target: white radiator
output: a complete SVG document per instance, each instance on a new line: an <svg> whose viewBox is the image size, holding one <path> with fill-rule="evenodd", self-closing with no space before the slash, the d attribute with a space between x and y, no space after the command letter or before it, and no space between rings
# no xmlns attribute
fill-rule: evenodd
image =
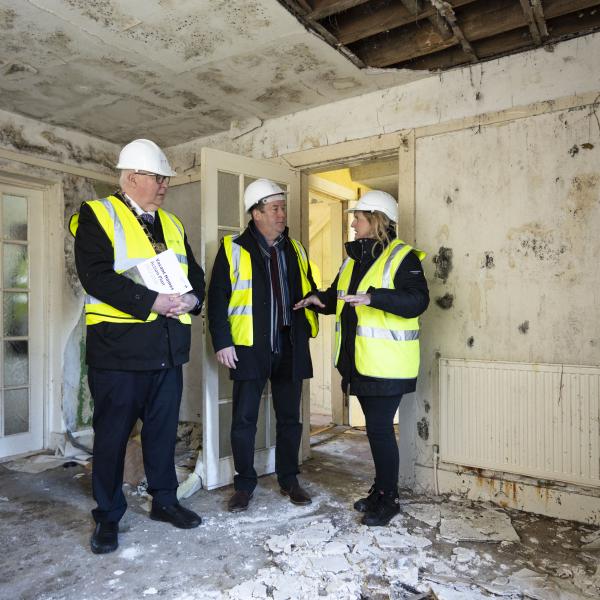
<svg viewBox="0 0 600 600"><path fill-rule="evenodd" d="M440 358L440 458L445 462L530 476L540 479L575 483L600 487L600 367L473 361Z"/></svg>

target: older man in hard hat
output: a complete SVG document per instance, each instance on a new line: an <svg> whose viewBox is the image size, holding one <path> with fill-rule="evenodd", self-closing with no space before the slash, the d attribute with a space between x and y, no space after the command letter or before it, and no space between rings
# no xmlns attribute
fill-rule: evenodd
<svg viewBox="0 0 600 600"><path fill-rule="evenodd" d="M92 484L97 507L92 511L96 526L91 539L91 548L94 553L108 553L118 548L118 524L128 506L122 490L125 449L132 429L138 418L143 421L141 437L145 471L152 500L150 518L182 528L195 528L201 523L201 517L177 503L176 491L178 486L174 463L174 453L182 388L182 365L189 360L191 314L198 315L204 298L204 273L195 260L180 220L174 215L162 209L170 178L175 175L161 149L151 140L137 139L122 148L117 166L120 171L120 191L103 199L85 202L71 221L71 230L75 237L75 259L78 274L86 293L85 308L87 331L86 354L89 387L94 401L93 425L94 433ZM153 291L122 274L125 270L168 249L173 250L183 271L194 290L180 296Z"/></svg>
<svg viewBox="0 0 600 600"><path fill-rule="evenodd" d="M244 195L245 210L252 217L246 230L239 235L225 235L216 258L209 287L207 308L210 331L218 362L229 368L233 386L231 444L236 474L234 480L235 492L228 502L228 511L237 512L247 509L257 483L257 474L254 468L255 439L260 401L266 382L270 380L276 423L275 469L282 494L298 505L310 504L310 495L298 483L298 456L302 432L300 420L300 398L303 379L313 377L308 338L316 336L318 329L317 315L311 310L292 312L292 305L316 288L303 244L288 236L285 192L280 186L270 180L260 179L247 186Z"/></svg>

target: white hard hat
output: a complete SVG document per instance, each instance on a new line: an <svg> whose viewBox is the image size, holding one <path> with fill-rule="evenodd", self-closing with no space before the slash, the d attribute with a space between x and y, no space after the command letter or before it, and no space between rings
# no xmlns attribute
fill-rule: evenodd
<svg viewBox="0 0 600 600"><path fill-rule="evenodd" d="M386 215L391 221L396 222L397 220L397 212L398 208L397 203L393 196L385 192L377 190L373 190L364 194L353 208L347 210L347 212L361 211L368 212L380 211Z"/></svg>
<svg viewBox="0 0 600 600"><path fill-rule="evenodd" d="M284 196L288 193L278 185L272 181L267 179L258 179L247 186L244 192L244 205L246 212L260 202L267 202L282 199L277 196Z"/></svg>
<svg viewBox="0 0 600 600"><path fill-rule="evenodd" d="M136 171L145 171L156 174L171 177L177 175L172 169L165 155L158 145L151 140L143 139L136 139L123 147L120 153L116 169L130 169Z"/></svg>

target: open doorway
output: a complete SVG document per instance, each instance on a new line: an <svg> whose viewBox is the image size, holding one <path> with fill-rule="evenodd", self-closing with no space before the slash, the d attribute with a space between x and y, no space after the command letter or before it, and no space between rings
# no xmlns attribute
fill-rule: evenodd
<svg viewBox="0 0 600 600"><path fill-rule="evenodd" d="M375 189L383 190L397 197L398 193L398 161L397 156L365 160L359 163L312 173L309 177L309 254L321 280L317 283L320 289L326 289L331 286L346 255L343 244L354 239L354 232L351 228L352 215L344 212L354 206L363 193ZM310 414L311 432L315 433L332 425L364 426L364 417L357 399L353 396L345 397L342 392L340 377L333 364L335 351L335 318L331 316L320 317L320 336L310 341L314 375L310 383Z"/></svg>

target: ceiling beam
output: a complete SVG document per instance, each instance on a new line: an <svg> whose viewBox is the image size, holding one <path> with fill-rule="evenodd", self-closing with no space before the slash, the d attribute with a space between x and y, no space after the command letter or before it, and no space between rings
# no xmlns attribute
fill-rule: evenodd
<svg viewBox="0 0 600 600"><path fill-rule="evenodd" d="M546 15L550 41L567 38L583 33L600 30L600 11L592 8L582 15L583 9L579 9L572 13L549 20L547 10ZM527 28L523 27L497 36L487 38L475 43L476 50L481 59L496 58L524 50L532 47L532 40ZM464 54L459 47L452 47L440 52L420 57L405 63L393 65L398 68L408 68L418 70L446 69L463 65L468 62ZM582 29L582 23L586 24ZM596 7L600 8L597 3Z"/></svg>
<svg viewBox="0 0 600 600"><path fill-rule="evenodd" d="M548 32L546 23L544 15L544 11L541 4L541 0L530 0L537 27L543 40L548 37Z"/></svg>
<svg viewBox="0 0 600 600"><path fill-rule="evenodd" d="M405 26L388 34L382 34L357 43L351 46L352 50L365 64L375 67L387 67L400 64L425 55L442 51L457 44L452 40L443 40L437 31L428 23L418 27ZM493 2L478 3L471 11L468 7L461 15L461 29L465 36L471 43L528 26L519 2L512 0L499 0ZM600 0L544 0L544 15L546 20L577 12L584 9L600 5Z"/></svg>
<svg viewBox="0 0 600 600"><path fill-rule="evenodd" d="M335 21L332 25L332 31L342 44L347 44L393 29L430 17L437 13L436 9L428 3L423 5L422 10L416 15L411 14L403 5L395 2L365 15L361 9L349 11L345 14L337 16ZM452 4L455 8L475 2L477 0L453 0Z"/></svg>
<svg viewBox="0 0 600 600"><path fill-rule="evenodd" d="M448 39L452 37L453 33L445 19L436 11L431 15L426 18L438 32L443 39ZM423 12L423 5L426 3L419 0L400 0L401 3L413 18Z"/></svg>
<svg viewBox="0 0 600 600"><path fill-rule="evenodd" d="M436 8L440 15L449 25L455 37L458 39L463 50L469 57L472 62L476 62L478 58L477 54L462 30L458 23L454 9L447 1L441 0L430 0L432 5Z"/></svg>
<svg viewBox="0 0 600 600"><path fill-rule="evenodd" d="M519 0L531 35L536 45L542 45L542 40L541 35L537 25L535 17L533 13L532 7L529 0Z"/></svg>
<svg viewBox="0 0 600 600"><path fill-rule="evenodd" d="M369 0L314 0L312 3L312 11L307 14L308 17L313 20L319 20L332 15L352 8L361 4L365 4Z"/></svg>

